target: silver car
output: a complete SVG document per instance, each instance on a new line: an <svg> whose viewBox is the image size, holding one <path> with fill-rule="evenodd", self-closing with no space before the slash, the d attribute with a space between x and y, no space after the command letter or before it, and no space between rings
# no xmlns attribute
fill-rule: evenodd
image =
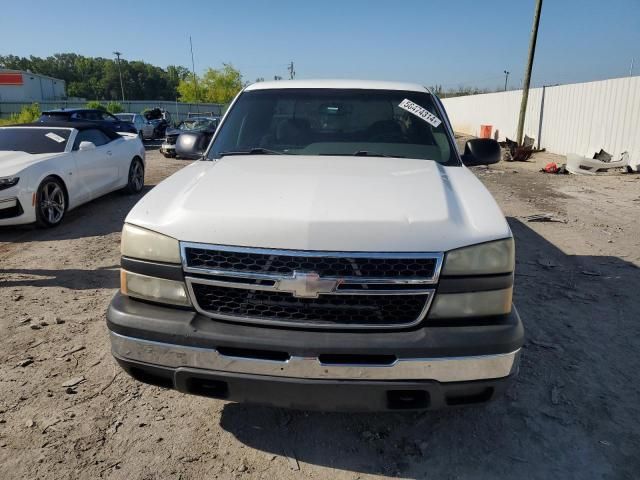
<svg viewBox="0 0 640 480"><path fill-rule="evenodd" d="M141 114L135 113L119 113L114 115L120 120L126 122L132 123L136 129L136 130L141 137L143 128L147 122L145 118Z"/></svg>

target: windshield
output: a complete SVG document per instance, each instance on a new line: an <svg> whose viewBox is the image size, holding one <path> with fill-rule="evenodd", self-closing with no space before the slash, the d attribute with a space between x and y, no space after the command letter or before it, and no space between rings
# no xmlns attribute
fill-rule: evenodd
<svg viewBox="0 0 640 480"><path fill-rule="evenodd" d="M346 89L274 89L243 92L235 103L221 127L208 154L208 159L217 159L226 154L253 153L274 153L304 155L360 155L401 157L433 160L444 164L457 165L458 161L453 146L436 109L431 94L409 91Z"/></svg>
<svg viewBox="0 0 640 480"><path fill-rule="evenodd" d="M133 122L134 120L134 115L128 114L117 114L115 115L119 120L123 121L128 122Z"/></svg>
<svg viewBox="0 0 640 480"><path fill-rule="evenodd" d="M17 128L12 127L8 128L0 128L0 151L22 151L33 154L50 153L60 153L64 151L71 132L69 129L39 128Z"/></svg>
<svg viewBox="0 0 640 480"><path fill-rule="evenodd" d="M184 121L180 124L179 129L184 130L196 130L208 128L214 121L207 119L189 119Z"/></svg>

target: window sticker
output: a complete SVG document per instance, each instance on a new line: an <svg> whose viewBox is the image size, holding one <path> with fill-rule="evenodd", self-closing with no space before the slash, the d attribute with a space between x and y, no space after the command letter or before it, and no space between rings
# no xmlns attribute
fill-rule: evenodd
<svg viewBox="0 0 640 480"><path fill-rule="evenodd" d="M62 137L52 132L49 132L45 134L45 136L57 142L57 143L61 143L65 142L65 139Z"/></svg>
<svg viewBox="0 0 640 480"><path fill-rule="evenodd" d="M436 128L442 123L440 119L430 112L424 108L417 104L405 98L398 106L403 109L415 115L431 125Z"/></svg>

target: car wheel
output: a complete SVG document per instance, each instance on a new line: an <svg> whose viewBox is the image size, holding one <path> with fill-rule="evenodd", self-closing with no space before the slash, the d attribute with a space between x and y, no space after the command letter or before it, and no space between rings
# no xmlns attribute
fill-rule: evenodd
<svg viewBox="0 0 640 480"><path fill-rule="evenodd" d="M38 225L45 228L50 228L60 224L65 214L67 207L66 196L62 182L58 179L54 177L47 177L42 182L38 188L36 194L36 220Z"/></svg>
<svg viewBox="0 0 640 480"><path fill-rule="evenodd" d="M128 176L128 181L127 185L125 189L127 193L136 194L142 191L144 184L144 166L141 160L136 156L131 163Z"/></svg>

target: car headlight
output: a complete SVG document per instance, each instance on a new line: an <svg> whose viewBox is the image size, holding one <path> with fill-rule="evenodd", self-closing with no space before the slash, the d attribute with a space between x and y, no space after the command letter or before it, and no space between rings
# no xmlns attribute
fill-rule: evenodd
<svg viewBox="0 0 640 480"><path fill-rule="evenodd" d="M473 287L469 287L469 291L464 291L453 293L437 293L429 312L429 319L488 317L489 316L505 315L511 312L512 306L513 284L513 273L515 265L515 250L513 238L509 238L457 249L446 253L441 273L443 277L458 277L458 281L465 281L465 277L471 279L489 275L510 276L500 288L493 290L480 289L473 291Z"/></svg>
<svg viewBox="0 0 640 480"><path fill-rule="evenodd" d="M481 317L501 315L505 315L511 312L512 306L512 287L506 289L486 291L458 293L445 294L441 293L436 295L434 302L429 314L430 319L458 318Z"/></svg>
<svg viewBox="0 0 640 480"><path fill-rule="evenodd" d="M122 294L132 297L150 301L164 303L181 306L190 306L191 304L185 288L184 282L148 276L131 272L121 269L121 290Z"/></svg>
<svg viewBox="0 0 640 480"><path fill-rule="evenodd" d="M8 189L9 188L14 186L19 182L20 178L15 176L13 177L4 177L0 178L0 190Z"/></svg>
<svg viewBox="0 0 640 480"><path fill-rule="evenodd" d="M502 240L489 242L477 245L470 246L451 251L446 254L442 271L442 275L447 276L460 276L483 275L507 273L513 272L515 265L515 250L513 238L510 238Z"/></svg>
<svg viewBox="0 0 640 480"><path fill-rule="evenodd" d="M129 224L125 224L122 232L121 249L122 256L138 259L168 263L181 263L179 243L176 239L139 227Z"/></svg>

